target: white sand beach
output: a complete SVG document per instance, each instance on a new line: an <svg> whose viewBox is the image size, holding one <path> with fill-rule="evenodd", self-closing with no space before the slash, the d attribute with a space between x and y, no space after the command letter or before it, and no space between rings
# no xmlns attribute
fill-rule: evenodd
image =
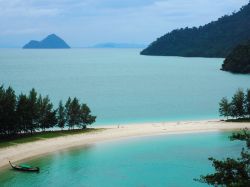
<svg viewBox="0 0 250 187"><path fill-rule="evenodd" d="M209 121L193 121L177 122L155 123L138 124L120 125L115 125L96 127L97 128L104 128L104 130L82 134L73 135L49 139L17 145L12 146L0 149L0 167L3 167L7 165L9 160L16 162L21 160L44 155L57 151L73 147L82 146L96 143L106 141L113 141L119 139L134 137L148 136L163 135L170 134L193 133L198 133L216 131L221 131L234 130L246 128L250 128L250 123L232 123L215 120Z"/></svg>

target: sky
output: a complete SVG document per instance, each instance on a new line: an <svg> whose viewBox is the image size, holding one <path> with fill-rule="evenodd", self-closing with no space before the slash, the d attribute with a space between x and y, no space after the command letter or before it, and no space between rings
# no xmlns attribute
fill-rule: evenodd
<svg viewBox="0 0 250 187"><path fill-rule="evenodd" d="M183 27L190 27L203 25L222 16L239 10L242 6L247 4L250 0L0 0L0 47L4 48L13 47L21 47L30 40L40 40L52 33L54 33L61 37L72 47L85 47L107 42L127 43L148 44L171 30Z"/></svg>

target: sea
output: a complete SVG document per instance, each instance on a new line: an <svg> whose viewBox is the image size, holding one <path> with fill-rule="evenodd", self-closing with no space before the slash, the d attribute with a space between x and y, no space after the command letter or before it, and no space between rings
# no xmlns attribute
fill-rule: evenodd
<svg viewBox="0 0 250 187"><path fill-rule="evenodd" d="M95 126L110 124L127 124L136 123L172 121L219 119L218 104L222 97L228 97L229 100L238 88L246 89L250 88L250 75L242 75L221 71L220 69L224 59L220 58L196 58L143 56L139 55L140 49L94 49L40 50L6 49L0 49L0 86L2 83L5 87L12 86L17 94L23 93L27 93L33 88L43 95L48 95L53 102L56 109L60 100L64 102L70 97L78 97L82 103L86 103L92 111L92 114L97 116L97 120Z"/></svg>
<svg viewBox="0 0 250 187"><path fill-rule="evenodd" d="M219 119L218 104L222 97L230 99L238 88L246 89L250 88L250 75L233 74L219 70L224 59L220 58L194 58L143 56L139 55L140 49L87 49L48 50L0 49L0 83L7 87L11 85L17 94L28 93L30 89L34 88L43 95L48 95L56 108L60 100L65 102L68 97L78 97L82 103L87 103L93 114L97 116L97 122L92 126L114 125L125 124L175 121ZM194 181L201 175L215 172L208 158L212 156L219 159L230 157L238 157L243 144L237 141L231 142L228 138L231 132L212 132L208 133L152 136L148 137L134 138L91 144L81 147L64 150L25 161L29 164L41 167L41 173L20 173L7 168L0 171L0 186L16 186L21 187L34 186L38 187L42 186L120 187L202 187L208 185Z"/></svg>
<svg viewBox="0 0 250 187"><path fill-rule="evenodd" d="M152 137L132 138L88 145L88 146L65 150L27 161L27 163L35 166L39 166L41 170L40 173L26 173L14 171L10 168L0 171L0 186L3 187L65 187L157 187L205 187L209 185L194 181L194 179L199 179L201 175L206 175L214 172L212 164L207 158L212 156L218 159L223 159L227 157L237 158L244 144L238 141L230 142L229 137L231 132L215 132L213 133L188 134L178 135L165 135Z"/></svg>

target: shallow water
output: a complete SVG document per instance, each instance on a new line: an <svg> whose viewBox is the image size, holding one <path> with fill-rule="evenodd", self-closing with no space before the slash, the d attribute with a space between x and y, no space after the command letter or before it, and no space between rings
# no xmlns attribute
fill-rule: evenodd
<svg viewBox="0 0 250 187"><path fill-rule="evenodd" d="M219 159L231 156L238 157L243 144L237 141L230 142L228 138L230 133L223 133L217 132L215 133L185 134L183 135L165 135L153 137L134 138L130 139L95 144L85 147L57 152L45 157L29 161L28 163L40 166L41 170L40 174L24 173L18 172L8 169L4 171L0 171L0 186L16 186L20 187L35 186L61 186L112 187L164 187L168 186L173 187L201 187L206 185L196 182L192 179L197 178L202 174L206 174L213 171L211 164L207 158L211 156L215 157Z"/></svg>
<svg viewBox="0 0 250 187"><path fill-rule="evenodd" d="M53 102L57 105L60 99L66 100L68 96L72 97L76 96L80 98L82 102L86 102L97 116L97 124L148 122L187 120L194 120L218 118L218 103L222 97L227 96L231 97L237 88L250 88L250 75L236 75L219 70L222 63L223 59L196 58L166 57L161 57L139 56L139 49L81 49L59 50L32 50L10 49L0 49L0 82L7 86L11 84L18 93L23 92L27 93L33 86L35 88L44 95L49 95Z"/></svg>

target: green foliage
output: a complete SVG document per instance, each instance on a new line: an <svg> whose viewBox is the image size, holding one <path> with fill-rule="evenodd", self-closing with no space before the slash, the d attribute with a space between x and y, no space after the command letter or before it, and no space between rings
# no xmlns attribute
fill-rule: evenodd
<svg viewBox="0 0 250 187"><path fill-rule="evenodd" d="M218 104L220 105L219 112L221 116L224 116L228 118L230 115L230 111L231 107L229 101L228 103L228 99L224 97L225 98L222 98L221 102Z"/></svg>
<svg viewBox="0 0 250 187"><path fill-rule="evenodd" d="M79 100L76 98L75 97L72 101L71 98L68 98L68 99L65 105L66 115L66 119L69 129L74 129L75 126L79 126L78 127L83 129L86 128L87 125L90 125L95 122L96 116L92 116L91 113L91 111L87 105L85 104L80 105Z"/></svg>
<svg viewBox="0 0 250 187"><path fill-rule="evenodd" d="M249 118L250 116L250 90L247 90L246 99L245 97L246 100L245 101L246 115L248 115Z"/></svg>
<svg viewBox="0 0 250 187"><path fill-rule="evenodd" d="M60 101L59 104L58 108L57 113L58 127L62 129L65 127L65 124L67 120L66 119L66 112L64 107L62 101Z"/></svg>
<svg viewBox="0 0 250 187"><path fill-rule="evenodd" d="M28 126L27 126L29 119L29 104L27 96L23 94L22 94L18 96L17 107L16 106L17 120L17 126L19 127L19 131L22 132L28 132Z"/></svg>
<svg viewBox="0 0 250 187"><path fill-rule="evenodd" d="M87 125L90 125L95 122L96 118L96 116L92 116L91 114L91 110L89 108L86 104L82 104L81 107L80 111L81 113L80 118L80 122L79 126L83 129L86 128Z"/></svg>
<svg viewBox="0 0 250 187"><path fill-rule="evenodd" d="M228 119L229 115L230 116L237 119L248 119L244 117L247 115L249 115L250 103L250 94L249 89L245 95L242 89L238 89L232 98L232 100L230 103L226 98L222 98L221 102L219 104L219 111L220 115L225 117Z"/></svg>
<svg viewBox="0 0 250 187"><path fill-rule="evenodd" d="M73 130L75 126L79 124L80 124L80 107L79 100L76 98L75 98L69 103L68 110L68 125L69 129L73 128Z"/></svg>
<svg viewBox="0 0 250 187"><path fill-rule="evenodd" d="M39 128L39 122L38 124L39 116L39 104L37 102L37 93L34 88L30 91L28 98L28 108L29 108L27 112L27 124L26 124L29 131L32 133Z"/></svg>
<svg viewBox="0 0 250 187"><path fill-rule="evenodd" d="M70 111L71 98L69 97L65 104L65 108L66 118L66 122L68 122L69 121Z"/></svg>
<svg viewBox="0 0 250 187"><path fill-rule="evenodd" d="M232 141L236 140L245 141L246 143L247 148L250 149L250 133L248 129L247 128L243 130L242 131L242 132L237 133L233 133L231 137L230 135L230 140Z"/></svg>
<svg viewBox="0 0 250 187"><path fill-rule="evenodd" d="M245 74L250 73L250 43L246 44L242 44L236 47L226 58L222 66L222 70L227 71L229 71L235 73L241 73Z"/></svg>
<svg viewBox="0 0 250 187"><path fill-rule="evenodd" d="M53 110L53 105L50 101L49 97L47 96L44 98L40 95L37 102L39 106L39 111L38 109L39 117L39 126L44 132L45 130L45 129L54 127L57 123L56 112L57 111Z"/></svg>
<svg viewBox="0 0 250 187"><path fill-rule="evenodd" d="M64 106L61 100L59 104L57 111L53 109L53 105L48 96L44 97L38 95L35 89L32 89L28 95L22 94L16 97L14 90L10 87L6 90L2 85L0 88L0 137L11 137L30 132L29 133L31 134L37 131L45 131L56 126L62 129L67 125L71 129L75 127L84 128L88 125L90 125L95 122L96 117L91 115L91 111L86 104L80 104L78 99L74 98L72 101L70 97Z"/></svg>
<svg viewBox="0 0 250 187"><path fill-rule="evenodd" d="M217 160L213 158L209 158L209 160L213 162L213 166L215 169L215 173L206 175L207 176L201 176L199 180L195 179L197 181L209 184L210 185L218 186L218 185L222 186L235 187L243 187L250 186L250 156L249 152L242 149L240 158L236 159L230 158L228 158L224 160ZM242 132L238 133L234 133L230 138L232 141L235 140L245 141L248 149L250 148L250 133L248 129L244 129Z"/></svg>
<svg viewBox="0 0 250 187"><path fill-rule="evenodd" d="M2 85L0 88L0 133L3 133L7 135L16 133L17 129L16 128L16 113L15 109L16 105L16 98L14 90L10 87L5 90Z"/></svg>
<svg viewBox="0 0 250 187"><path fill-rule="evenodd" d="M159 38L148 46L148 47L141 52L142 55L172 56L199 57L225 57L238 45L250 39L250 21L250 4L242 7L240 11L229 16L223 16L217 20L203 26L190 28L178 29L171 32Z"/></svg>
<svg viewBox="0 0 250 187"><path fill-rule="evenodd" d="M235 94L232 99L231 106L233 107L232 110L232 116L237 117L235 118L244 117L245 113L244 104L245 99L243 98L245 97L244 94L243 90L239 89Z"/></svg>
<svg viewBox="0 0 250 187"><path fill-rule="evenodd" d="M240 123L243 122L241 123L245 122L243 123L250 122L250 118L239 118L237 119L229 119L225 121L230 122L238 122Z"/></svg>

